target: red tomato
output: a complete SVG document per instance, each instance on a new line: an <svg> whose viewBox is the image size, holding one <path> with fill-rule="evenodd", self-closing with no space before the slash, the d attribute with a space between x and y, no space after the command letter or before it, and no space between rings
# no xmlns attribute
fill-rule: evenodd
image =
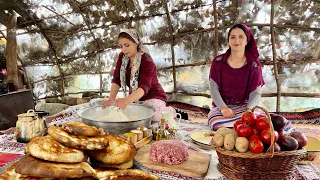
<svg viewBox="0 0 320 180"><path fill-rule="evenodd" d="M249 142L249 148L252 153L261 153L264 149L263 142L262 144L261 140L257 139L253 139L253 140Z"/></svg>
<svg viewBox="0 0 320 180"><path fill-rule="evenodd" d="M268 144L272 143L271 142L271 135L270 128L263 130L260 135L261 140L265 143ZM274 131L274 142L276 142L279 136L277 131Z"/></svg>
<svg viewBox="0 0 320 180"><path fill-rule="evenodd" d="M236 131L237 133L240 137L244 137L248 138L252 135L253 131L252 133L252 128L247 125L243 124L241 124L240 126L239 124L237 131Z"/></svg>
<svg viewBox="0 0 320 180"><path fill-rule="evenodd" d="M255 121L255 116L253 112L249 109L247 110L243 113L241 117L241 122L242 120L243 124L252 125L254 125Z"/></svg>
<svg viewBox="0 0 320 180"><path fill-rule="evenodd" d="M252 140L256 139L260 140L260 136L258 135L252 135L249 140L249 141L253 141Z"/></svg>
<svg viewBox="0 0 320 180"><path fill-rule="evenodd" d="M268 122L263 119L257 119L255 122L256 128L261 131L263 131L265 129L269 128L270 126Z"/></svg>
<svg viewBox="0 0 320 180"><path fill-rule="evenodd" d="M260 131L255 127L253 128L252 129L253 133L251 134L255 135L259 135L260 133Z"/></svg>
<svg viewBox="0 0 320 180"><path fill-rule="evenodd" d="M234 123L234 130L237 131L239 125L243 124L242 121L238 120Z"/></svg>

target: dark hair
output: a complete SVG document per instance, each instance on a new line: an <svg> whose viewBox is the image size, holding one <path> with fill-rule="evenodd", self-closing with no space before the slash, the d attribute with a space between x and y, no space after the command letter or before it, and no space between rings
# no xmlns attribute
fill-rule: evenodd
<svg viewBox="0 0 320 180"><path fill-rule="evenodd" d="M230 28L230 29L228 33L228 40L229 42L229 37L232 30L238 28L242 29L245 34L248 40L247 32L246 34L246 28L241 24L236 24L234 25Z"/></svg>
<svg viewBox="0 0 320 180"><path fill-rule="evenodd" d="M121 38L125 38L130 40L135 43L136 43L134 39L128 34L124 32L121 32L118 36L118 40Z"/></svg>

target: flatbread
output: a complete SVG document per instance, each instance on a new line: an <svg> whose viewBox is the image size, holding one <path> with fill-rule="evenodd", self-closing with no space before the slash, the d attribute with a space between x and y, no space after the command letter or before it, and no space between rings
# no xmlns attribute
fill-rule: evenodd
<svg viewBox="0 0 320 180"><path fill-rule="evenodd" d="M93 126L90 126L82 122L70 122L63 125L62 126L63 129L68 132L72 134L83 136L97 136L99 135L99 131L97 127Z"/></svg>
<svg viewBox="0 0 320 180"><path fill-rule="evenodd" d="M105 134L107 135L102 136L106 138L106 142L108 142L108 146L104 149L100 150L88 151L89 156L95 160L111 165L111 164L116 165L122 164L128 162L132 160L136 154L136 148L131 142L126 140L119 136L111 134Z"/></svg>
<svg viewBox="0 0 320 180"><path fill-rule="evenodd" d="M160 178L152 174L150 174L141 170L135 169L116 170L106 170L102 168L96 167L94 167L97 173L95 177L96 178L100 180L134 180L160 180Z"/></svg>
<svg viewBox="0 0 320 180"><path fill-rule="evenodd" d="M13 162L1 173L0 174L0 180L41 180L45 178L38 177L34 177L25 175L22 175L18 173L16 173L15 169L17 164L19 160L17 160ZM66 178L62 179L54 178L46 178L44 179L47 180L66 180Z"/></svg>
<svg viewBox="0 0 320 180"><path fill-rule="evenodd" d="M106 137L104 136L97 136L93 137L79 136L66 132L62 127L54 126L50 126L48 129L48 133L53 139L66 146L73 148L84 150L98 150L105 149L108 145L108 141Z"/></svg>
<svg viewBox="0 0 320 180"><path fill-rule="evenodd" d="M93 176L97 173L95 171L88 163L84 162L71 164L59 163L51 162L38 159L29 155L25 155L21 160L17 162L15 169L16 172L23 175L38 177L49 178L79 178L84 177Z"/></svg>
<svg viewBox="0 0 320 180"><path fill-rule="evenodd" d="M57 162L72 163L77 163L85 161L87 158L83 152L83 151L76 149L64 146L64 145L56 141L50 136L39 136L41 137L36 137L31 140L27 145L25 149L26 154L30 154L35 157L38 158L49 161Z"/></svg>

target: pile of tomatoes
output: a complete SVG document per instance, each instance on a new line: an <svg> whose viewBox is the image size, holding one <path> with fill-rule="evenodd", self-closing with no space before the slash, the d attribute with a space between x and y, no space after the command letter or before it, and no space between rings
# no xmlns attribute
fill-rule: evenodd
<svg viewBox="0 0 320 180"><path fill-rule="evenodd" d="M271 136L270 125L267 118L265 114L261 114L256 117L252 111L248 110L242 114L241 119L236 121L234 124L234 128L237 133L239 137L244 137L248 139L249 141L249 148L252 153L260 153L267 149L270 146L271 142ZM274 131L274 142L276 142L279 137L278 131Z"/></svg>

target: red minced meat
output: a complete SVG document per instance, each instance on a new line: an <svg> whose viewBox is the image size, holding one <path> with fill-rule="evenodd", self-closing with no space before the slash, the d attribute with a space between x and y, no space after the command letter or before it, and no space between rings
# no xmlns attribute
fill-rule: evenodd
<svg viewBox="0 0 320 180"><path fill-rule="evenodd" d="M186 161L188 157L188 147L178 140L164 140L153 143L151 146L151 148L149 153L151 160L158 162L169 164L180 164Z"/></svg>

